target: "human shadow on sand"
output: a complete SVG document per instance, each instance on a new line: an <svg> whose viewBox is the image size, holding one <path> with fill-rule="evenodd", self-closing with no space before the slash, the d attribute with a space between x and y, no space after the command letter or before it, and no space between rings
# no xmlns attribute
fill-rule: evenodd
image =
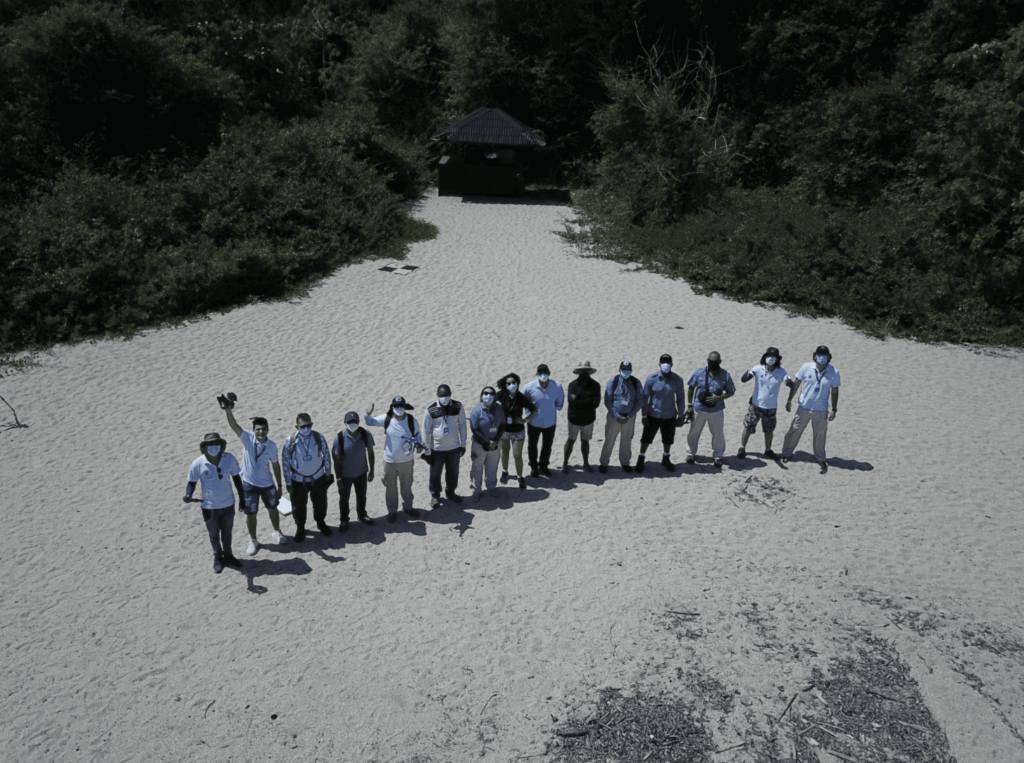
<svg viewBox="0 0 1024 763"><path fill-rule="evenodd" d="M347 545L358 545L362 544L379 545L385 542L387 535L406 534L425 536L427 531L422 523L426 509L418 508L418 517L413 517L400 510L397 514L395 523L387 523L387 514L373 517L375 524L371 526L365 525L358 521L350 522L348 531L341 533L335 528L330 538L326 539L332 549L340 549Z"/></svg>
<svg viewBox="0 0 1024 763"><path fill-rule="evenodd" d="M483 494L478 500L471 497L466 499L467 508L472 511L482 511L509 510L519 506L540 502L548 499L551 495L546 489L529 487L525 490L520 489L511 482L509 487L498 486L493 492L489 491Z"/></svg>
<svg viewBox="0 0 1024 763"><path fill-rule="evenodd" d="M827 457L826 462L830 469L839 469L859 471L873 471L874 467L872 463L833 457ZM818 465L818 461L812 454L804 452L795 452L790 458L789 464L783 464L780 459L776 459L776 463L782 468L785 469L793 463Z"/></svg>
<svg viewBox="0 0 1024 763"><path fill-rule="evenodd" d="M444 525L451 525L450 530L458 532L461 538L470 527L474 516L469 510L472 499L464 496L462 504L456 504L449 501L443 501L439 507L427 511L421 512L420 517L425 523Z"/></svg>
<svg viewBox="0 0 1024 763"><path fill-rule="evenodd" d="M254 583L255 579L268 576L287 575L303 575L308 574L312 571L309 565L304 559L297 557L283 559L256 559L248 558L243 560L240 572L246 576L249 591L260 595L268 591L267 587Z"/></svg>

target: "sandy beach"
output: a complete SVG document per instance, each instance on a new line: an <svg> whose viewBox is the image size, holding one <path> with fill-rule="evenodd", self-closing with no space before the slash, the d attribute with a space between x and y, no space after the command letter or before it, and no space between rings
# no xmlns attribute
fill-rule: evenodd
<svg viewBox="0 0 1024 763"><path fill-rule="evenodd" d="M689 286L624 264L584 257L557 235L573 210L553 201L439 197L434 190L413 205L415 215L438 226L437 238L413 245L403 262L369 261L341 269L301 300L256 304L133 338L56 348L35 367L0 380L0 392L18 411L0 414L0 477L7 542L4 554L0 750L5 761L358 761L403 762L555 760L560 725L591 714L602 689L663 691L693 698L703 676L731 698L704 718L719 761L792 760L778 733L780 714L796 716L809 686L866 644L885 643L897 654L959 763L1024 761L1024 563L1022 523L1024 405L1016 398L1024 371L1022 351L871 339L840 323L693 293ZM188 470L205 432L218 431L239 460L242 449L214 398L226 390L237 392L239 420L265 415L280 446L301 410L332 440L347 410L383 409L399 393L413 403L418 423L441 382L471 411L482 388L511 371L530 381L539 362L566 386L577 363L589 359L602 386L628 358L642 380L668 351L684 380L716 349L740 390L726 405L726 467L712 468L710 432L704 431L696 466L685 466L684 429L677 436L672 474L651 457L645 474L583 472L577 445L572 473L505 485L499 496L430 510L426 465L416 462L414 489L419 516L321 537L314 527L304 543L276 545L261 508L258 554L247 558L245 521L236 517L233 548L244 568L216 574L198 505L181 503ZM839 414L828 428L829 473L819 474L808 431L789 465L764 457L761 431L751 437L745 461L734 458L750 391L738 378L773 344L792 375L819 344L829 345L842 378ZM368 489L370 516L385 516L380 479ZM557 461L567 433L563 411L553 446ZM591 446L595 464L603 438L603 410ZM338 525L337 491L331 488L328 522ZM462 460L461 493L469 494L469 456ZM792 416L780 411L775 451Z"/></svg>

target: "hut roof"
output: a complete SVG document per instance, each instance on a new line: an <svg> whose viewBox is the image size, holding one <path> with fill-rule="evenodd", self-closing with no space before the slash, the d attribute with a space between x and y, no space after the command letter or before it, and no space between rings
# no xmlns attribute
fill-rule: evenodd
<svg viewBox="0 0 1024 763"><path fill-rule="evenodd" d="M458 121L437 128L431 139L436 141L446 136L451 143L467 143L509 146L519 146L546 145L542 132L534 130L500 109L494 108L480 108Z"/></svg>

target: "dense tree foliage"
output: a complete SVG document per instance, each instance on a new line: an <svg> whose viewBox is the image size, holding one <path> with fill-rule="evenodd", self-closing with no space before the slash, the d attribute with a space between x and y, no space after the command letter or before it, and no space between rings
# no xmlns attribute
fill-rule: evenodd
<svg viewBox="0 0 1024 763"><path fill-rule="evenodd" d="M730 4L685 0L668 6L648 0L112 0L0 0L0 321L0 351L134 328L301 288L344 262L400 248L410 228L396 201L428 187L439 150L427 140L433 128L483 105L498 106L549 136L530 171L533 180L573 184L594 252L639 260L709 291L786 304L812 314L838 315L872 333L1024 345L1024 1L1016 0L739 0Z"/></svg>

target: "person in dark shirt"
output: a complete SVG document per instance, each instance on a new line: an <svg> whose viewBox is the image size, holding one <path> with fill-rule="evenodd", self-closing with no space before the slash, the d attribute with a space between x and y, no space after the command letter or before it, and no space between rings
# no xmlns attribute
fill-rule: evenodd
<svg viewBox="0 0 1024 763"><path fill-rule="evenodd" d="M593 468L589 463L589 442L592 437L596 412L602 401L602 392L601 385L590 377L594 370L589 361L584 361L573 372L579 377L569 384L567 393L568 405L568 439L564 447L563 473L568 474L570 470L568 464L577 436L579 436L584 468L588 472L593 472Z"/></svg>
<svg viewBox="0 0 1024 763"><path fill-rule="evenodd" d="M537 408L531 400L520 391L521 379L516 373L505 374L498 383L497 401L506 413L506 426L502 434L501 456L502 472L500 479L501 484L505 484L509 481L508 466L510 450L513 451L519 489L526 489L526 482L523 476L523 463L522 450L526 435L526 422L537 412Z"/></svg>

